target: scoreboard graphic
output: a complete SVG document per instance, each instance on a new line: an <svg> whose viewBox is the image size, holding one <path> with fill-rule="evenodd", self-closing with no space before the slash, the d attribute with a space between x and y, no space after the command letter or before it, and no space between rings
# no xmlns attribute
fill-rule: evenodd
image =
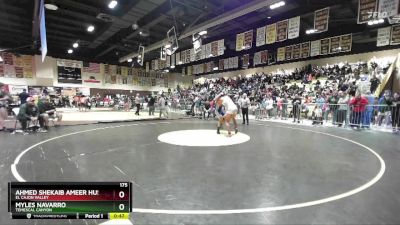
<svg viewBox="0 0 400 225"><path fill-rule="evenodd" d="M65 183L57 182L28 182L24 183L14 182L8 183L8 208L12 219L128 219L130 213L132 208L132 184L129 182L81 182Z"/></svg>

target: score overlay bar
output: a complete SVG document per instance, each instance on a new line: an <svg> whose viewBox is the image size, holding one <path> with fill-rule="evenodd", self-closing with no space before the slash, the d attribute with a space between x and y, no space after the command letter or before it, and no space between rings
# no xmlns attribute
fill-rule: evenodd
<svg viewBox="0 0 400 225"><path fill-rule="evenodd" d="M8 209L13 219L109 219L110 215L119 214L128 215L132 208L132 184L129 182L75 182L68 183L54 182L29 182L23 183L11 182L8 186L9 193L8 198Z"/></svg>

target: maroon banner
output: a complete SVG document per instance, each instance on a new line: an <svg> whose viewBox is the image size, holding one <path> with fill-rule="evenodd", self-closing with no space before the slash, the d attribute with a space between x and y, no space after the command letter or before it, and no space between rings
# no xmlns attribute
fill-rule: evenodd
<svg viewBox="0 0 400 225"><path fill-rule="evenodd" d="M285 21L281 21L277 22L277 41L280 42L287 40L288 30L288 20L283 20Z"/></svg>

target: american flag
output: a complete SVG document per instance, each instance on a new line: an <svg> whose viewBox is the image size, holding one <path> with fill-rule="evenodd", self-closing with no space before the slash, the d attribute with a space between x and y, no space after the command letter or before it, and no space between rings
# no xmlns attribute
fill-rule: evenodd
<svg viewBox="0 0 400 225"><path fill-rule="evenodd" d="M83 71L89 73L100 73L100 64L94 63L90 63L84 62L83 65Z"/></svg>

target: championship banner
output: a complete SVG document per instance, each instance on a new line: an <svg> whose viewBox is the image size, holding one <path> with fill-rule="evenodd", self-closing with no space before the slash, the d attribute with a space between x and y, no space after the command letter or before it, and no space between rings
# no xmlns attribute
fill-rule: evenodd
<svg viewBox="0 0 400 225"><path fill-rule="evenodd" d="M400 25L394 25L392 26L391 35L391 43L389 44L394 45L399 45L400 43Z"/></svg>
<svg viewBox="0 0 400 225"><path fill-rule="evenodd" d="M176 60L174 61L176 61L176 65L178 65L182 64L181 59L181 53L179 52L178 51L175 55Z"/></svg>
<svg viewBox="0 0 400 225"><path fill-rule="evenodd" d="M237 34L236 39L236 51L241 51L243 50L244 42L244 37L245 39L244 33L239 33L241 34Z"/></svg>
<svg viewBox="0 0 400 225"><path fill-rule="evenodd" d="M271 65L276 63L276 53L274 52L270 53L268 55L268 64L270 64Z"/></svg>
<svg viewBox="0 0 400 225"><path fill-rule="evenodd" d="M172 54L171 57L171 66L173 66L173 68L176 64L176 58L175 54Z"/></svg>
<svg viewBox="0 0 400 225"><path fill-rule="evenodd" d="M320 44L321 44L320 40L315 40L317 41L313 41L311 42L310 55L312 57L320 55L320 48L321 50Z"/></svg>
<svg viewBox="0 0 400 225"><path fill-rule="evenodd" d="M229 59L224 59L224 70L229 69L230 69L229 64Z"/></svg>
<svg viewBox="0 0 400 225"><path fill-rule="evenodd" d="M235 57L233 57L233 68L238 68L239 62L239 57L237 56Z"/></svg>
<svg viewBox="0 0 400 225"><path fill-rule="evenodd" d="M293 44L293 48L292 53L293 51L292 58L295 59L299 59L301 55L301 44L295 44L294 46Z"/></svg>
<svg viewBox="0 0 400 225"><path fill-rule="evenodd" d="M121 67L121 75L126 76L128 76L128 68L126 67Z"/></svg>
<svg viewBox="0 0 400 225"><path fill-rule="evenodd" d="M83 68L82 62L78 61L68 60L57 60L58 78L58 82L61 83L66 83L81 84L82 82L82 66Z"/></svg>
<svg viewBox="0 0 400 225"><path fill-rule="evenodd" d="M211 43L211 53L212 57L217 57L218 55L218 41L215 41Z"/></svg>
<svg viewBox="0 0 400 225"><path fill-rule="evenodd" d="M166 60L166 67L168 67L168 69L171 65L171 56L169 55L167 55Z"/></svg>
<svg viewBox="0 0 400 225"><path fill-rule="evenodd" d="M300 29L300 16L299 16L297 17L296 17L289 19L288 32L288 39L293 39L299 37Z"/></svg>
<svg viewBox="0 0 400 225"><path fill-rule="evenodd" d="M219 61L219 70L224 70L224 61L225 60L221 59Z"/></svg>
<svg viewBox="0 0 400 225"><path fill-rule="evenodd" d="M237 67L234 67L234 58L232 57L233 58L229 58L229 68L232 69Z"/></svg>
<svg viewBox="0 0 400 225"><path fill-rule="evenodd" d="M261 52L257 52L254 54L253 65L255 66L261 64Z"/></svg>
<svg viewBox="0 0 400 225"><path fill-rule="evenodd" d="M285 60L290 60L292 59L293 47L294 46L286 46L285 49Z"/></svg>
<svg viewBox="0 0 400 225"><path fill-rule="evenodd" d="M245 50L250 49L252 48L253 36L253 30L251 30L244 33L244 48Z"/></svg>
<svg viewBox="0 0 400 225"><path fill-rule="evenodd" d="M395 16L400 14L400 1L398 0L379 0L378 9L378 18L385 18Z"/></svg>
<svg viewBox="0 0 400 225"><path fill-rule="evenodd" d="M206 46L204 45L202 45L201 48L200 54L201 52L200 59L202 60L206 58Z"/></svg>
<svg viewBox="0 0 400 225"><path fill-rule="evenodd" d="M264 45L265 45L266 41L265 39L266 37L266 28L265 26L257 29L256 38L256 46L258 47Z"/></svg>
<svg viewBox="0 0 400 225"><path fill-rule="evenodd" d="M262 51L261 52L261 64L267 64L268 60L268 51L266 50Z"/></svg>
<svg viewBox="0 0 400 225"><path fill-rule="evenodd" d="M194 48L193 48L191 49L190 50L190 62L192 62L196 61L196 54Z"/></svg>
<svg viewBox="0 0 400 225"><path fill-rule="evenodd" d="M281 42L287 40L288 28L288 20L285 20L277 22L276 29L277 35L276 40L277 42Z"/></svg>
<svg viewBox="0 0 400 225"><path fill-rule="evenodd" d="M193 67L192 66L188 66L187 69L187 73L189 76L193 75ZM193 50L194 52L194 49Z"/></svg>
<svg viewBox="0 0 400 225"><path fill-rule="evenodd" d="M285 61L286 56L285 53L285 49L287 48L283 47L280 47L282 48L278 48L277 51L277 62L280 62Z"/></svg>
<svg viewBox="0 0 400 225"><path fill-rule="evenodd" d="M338 37L332 37L330 38L330 42L329 53L332 54L339 53L341 51L340 42L340 38L341 40L340 36L336 36Z"/></svg>
<svg viewBox="0 0 400 225"><path fill-rule="evenodd" d="M186 50L182 51L180 53L180 60L181 64L185 64L186 58Z"/></svg>
<svg viewBox="0 0 400 225"><path fill-rule="evenodd" d="M346 35L342 35L340 38L340 42L341 52L348 52L352 50L352 34L348 34Z"/></svg>
<svg viewBox="0 0 400 225"><path fill-rule="evenodd" d="M209 43L205 45L206 47L205 58L209 58L212 57L211 54L211 43Z"/></svg>
<svg viewBox="0 0 400 225"><path fill-rule="evenodd" d="M314 29L317 33L324 32L328 30L329 21L329 17L330 9L329 7L323 9L315 11L314 18Z"/></svg>
<svg viewBox="0 0 400 225"><path fill-rule="evenodd" d="M391 34L391 27L386 27L378 29L377 40L377 47L386 46L390 44Z"/></svg>
<svg viewBox="0 0 400 225"><path fill-rule="evenodd" d="M321 39L320 47L321 51L320 49L320 55L325 55L329 54L330 42L330 38L325 38L327 39Z"/></svg>
<svg viewBox="0 0 400 225"><path fill-rule="evenodd" d="M224 55L225 47L224 43L224 39L222 39L218 41L218 56L220 56Z"/></svg>
<svg viewBox="0 0 400 225"><path fill-rule="evenodd" d="M371 20L376 19L376 16L374 15L377 11L377 4L378 0L359 0L358 15L358 24L366 23Z"/></svg>
<svg viewBox="0 0 400 225"><path fill-rule="evenodd" d="M14 65L4 64L4 77L9 78L16 78L16 72L15 67Z"/></svg>
<svg viewBox="0 0 400 225"><path fill-rule="evenodd" d="M186 49L186 53L185 62L186 64L190 63L191 59L191 52L189 48L187 51Z"/></svg>
<svg viewBox="0 0 400 225"><path fill-rule="evenodd" d="M266 44L272 44L276 42L277 35L276 31L277 25L276 23L268 25L266 27Z"/></svg>
<svg viewBox="0 0 400 225"><path fill-rule="evenodd" d="M150 63L148 62L146 62L146 69L145 67L146 72L149 72L150 70Z"/></svg>
<svg viewBox="0 0 400 225"><path fill-rule="evenodd" d="M248 68L249 64L249 54L245 54L244 56L243 54L242 68Z"/></svg>
<svg viewBox="0 0 400 225"><path fill-rule="evenodd" d="M301 44L301 58L308 58L310 55L310 42L305 42Z"/></svg>
<svg viewBox="0 0 400 225"><path fill-rule="evenodd" d="M155 60L154 61L154 70L159 70L159 60L157 59Z"/></svg>

